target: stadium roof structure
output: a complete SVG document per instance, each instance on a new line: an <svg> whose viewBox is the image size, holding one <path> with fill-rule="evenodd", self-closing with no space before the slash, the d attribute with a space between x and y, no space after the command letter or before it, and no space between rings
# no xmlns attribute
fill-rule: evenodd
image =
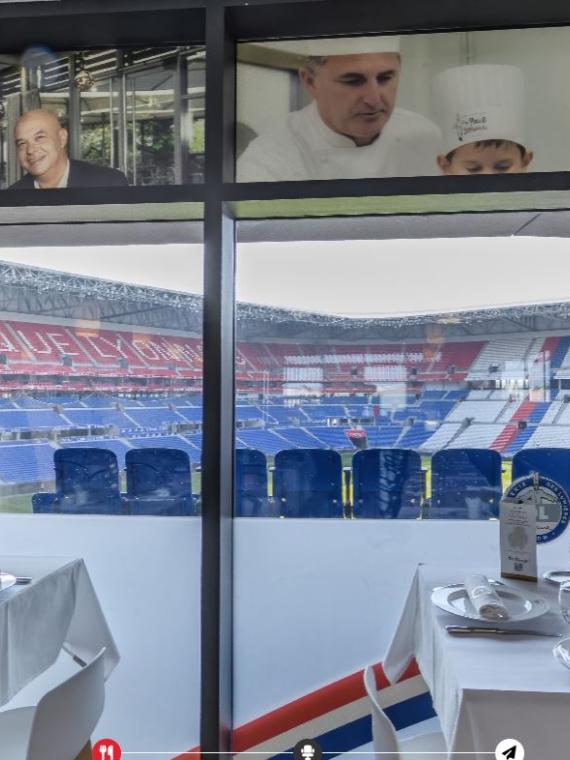
<svg viewBox="0 0 570 760"><path fill-rule="evenodd" d="M361 318L276 308L241 302L237 306L238 337L243 340L295 340L365 342L415 340L441 335L447 339L462 339L492 334L507 334L570 330L570 301L564 302L499 307L453 312ZM39 268L0 262L0 311L20 315L94 321L151 328L157 330L172 329L196 335L202 332L203 297L197 295L95 278L91 278Z"/></svg>

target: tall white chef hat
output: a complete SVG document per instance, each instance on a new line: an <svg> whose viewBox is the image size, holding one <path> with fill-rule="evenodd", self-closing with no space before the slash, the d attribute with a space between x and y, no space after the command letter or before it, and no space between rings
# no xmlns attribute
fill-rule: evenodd
<svg viewBox="0 0 570 760"><path fill-rule="evenodd" d="M445 155L462 145L485 140L508 140L525 146L524 115L524 84L522 72L519 68L507 65L476 64L457 67L446 70L437 75L434 81L434 92L439 124L442 131L443 151Z"/></svg>
<svg viewBox="0 0 570 760"><path fill-rule="evenodd" d="M375 36L320 38L279 41L273 41L266 43L267 47L284 52L291 53L303 58L316 56L321 57L341 55L352 55L370 53L400 53L400 37L396 35L377 35Z"/></svg>

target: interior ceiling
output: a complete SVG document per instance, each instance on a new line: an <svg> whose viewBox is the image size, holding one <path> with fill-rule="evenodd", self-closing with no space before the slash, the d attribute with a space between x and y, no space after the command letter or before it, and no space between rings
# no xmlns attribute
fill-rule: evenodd
<svg viewBox="0 0 570 760"><path fill-rule="evenodd" d="M269 242L302 240L401 239L529 236L570 237L570 211L561 211L406 215L374 217L344 217L340 218L243 221L238 223L238 241L243 242ZM117 223L100 223L13 225L1 225L0 247L118 245L184 243L199 243L203 241L203 226L201 222L123 222Z"/></svg>

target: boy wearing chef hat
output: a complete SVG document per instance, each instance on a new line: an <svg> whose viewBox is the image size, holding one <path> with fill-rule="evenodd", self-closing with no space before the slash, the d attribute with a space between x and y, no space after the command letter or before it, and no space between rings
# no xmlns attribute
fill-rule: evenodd
<svg viewBox="0 0 570 760"><path fill-rule="evenodd" d="M514 66L482 64L475 64L452 68L442 72L435 78L434 87L442 131L443 152L437 156L437 163L444 175L517 173L526 172L534 154L527 149L524 133L524 85L522 72Z"/></svg>
<svg viewBox="0 0 570 760"><path fill-rule="evenodd" d="M313 100L311 104L288 115L284 124L252 141L238 162L238 181L296 180L401 176L410 176L436 173L433 158L439 147L439 131L431 122L421 115L399 109L395 107L401 65L398 36L372 36L353 38L325 38L270 43L271 49L294 54L298 60L300 81Z"/></svg>

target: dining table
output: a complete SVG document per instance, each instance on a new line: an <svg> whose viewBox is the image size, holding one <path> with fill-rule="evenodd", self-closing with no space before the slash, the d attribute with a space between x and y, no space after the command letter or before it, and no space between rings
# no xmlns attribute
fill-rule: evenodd
<svg viewBox="0 0 570 760"><path fill-rule="evenodd" d="M497 568L464 568L447 565L422 564L417 567L394 635L384 659L384 672L394 684L414 657L431 694L447 744L449 760L488 760L495 757L495 749L501 740L514 739L523 744L526 760L562 760L570 757L570 671L553 656L553 647L565 637L570 637L570 628L562 618L557 603L558 585L541 578L536 582L509 580L503 582L527 599L529 610L540 610L540 616L525 620L496 623L481 622L437 607L432 601L433 590L463 583L468 576L481 572L490 579L502 582ZM523 629L551 635L483 634L453 635L445 629L449 626L499 627L509 630ZM452 592L443 591L443 599ZM467 606L462 612L472 614Z"/></svg>
<svg viewBox="0 0 570 760"><path fill-rule="evenodd" d="M0 556L1 585L0 592L0 707L11 700L20 690L54 663L63 649L80 665L87 663L104 647L105 678L109 676L119 661L119 653L83 560L79 558L24 556ZM11 574L19 581L11 586L6 582Z"/></svg>

